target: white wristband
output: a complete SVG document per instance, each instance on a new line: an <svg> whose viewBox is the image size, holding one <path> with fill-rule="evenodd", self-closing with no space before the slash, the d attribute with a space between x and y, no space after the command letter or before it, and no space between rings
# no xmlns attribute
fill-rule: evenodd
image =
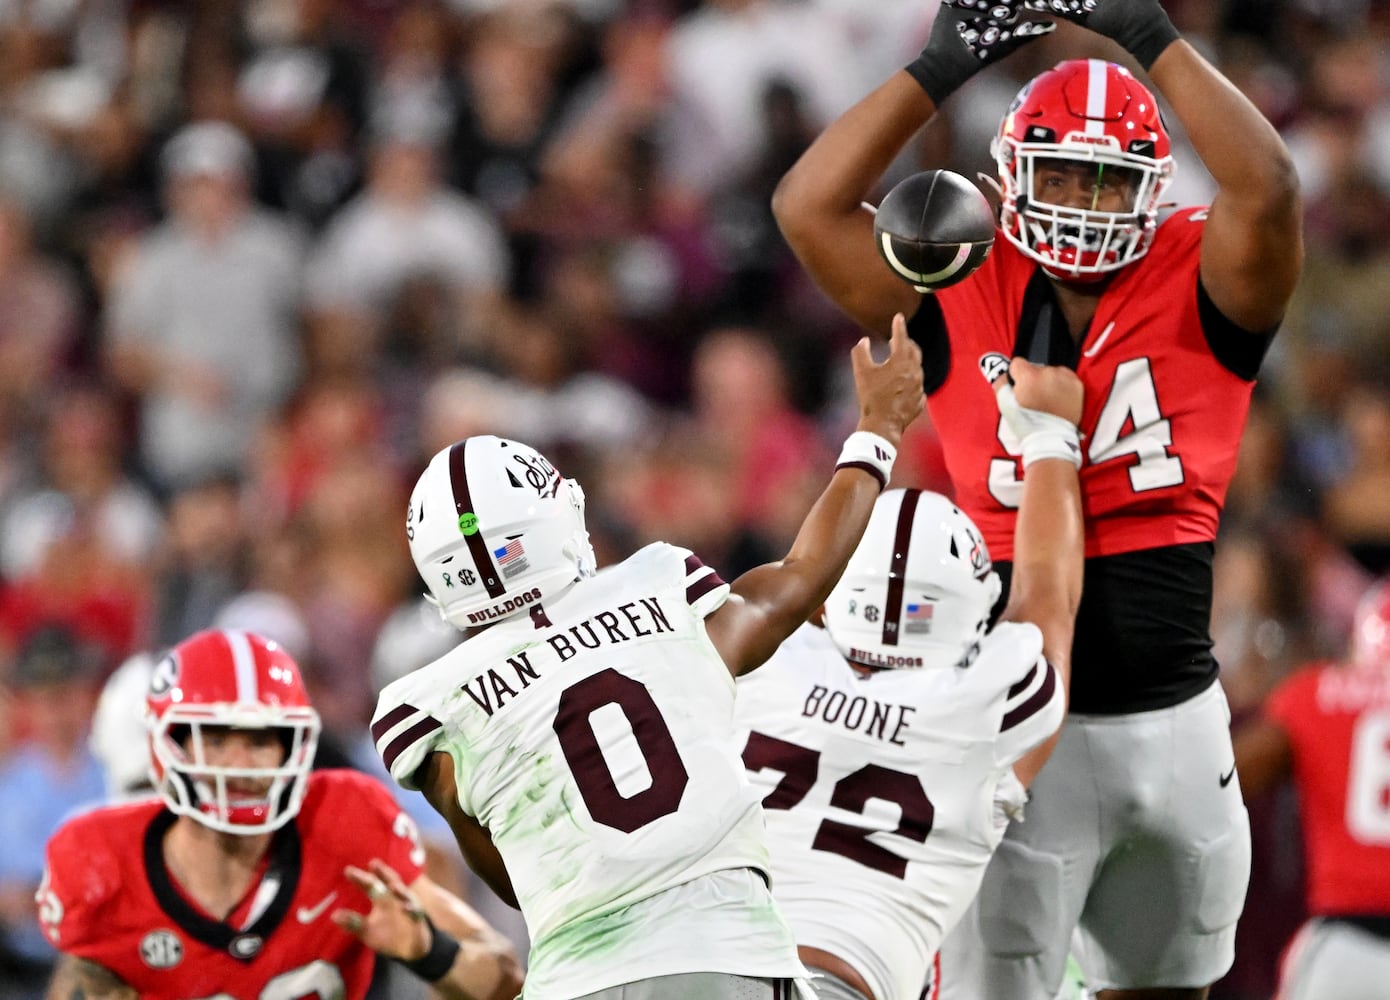
<svg viewBox="0 0 1390 1000"><path fill-rule="evenodd" d="M1080 437L1077 425L1057 415L1020 406L1017 401L1011 380L1006 378L994 390L999 411L1007 425L1020 442L1022 462L1025 469L1035 461L1052 458L1066 460L1079 469L1081 462ZM992 352L981 356L979 364L982 374L991 385L1009 372L1010 362L1006 356Z"/></svg>
<svg viewBox="0 0 1390 1000"><path fill-rule="evenodd" d="M855 468L868 472L879 480L881 490L886 487L891 477L892 469L896 456L896 448L880 435L866 431L855 431L846 438L835 468Z"/></svg>
<svg viewBox="0 0 1390 1000"><path fill-rule="evenodd" d="M1070 462L1075 469L1081 466L1081 456L1078 433L1075 427L1069 425L1068 429L1055 431L1037 431L1024 438L1021 443L1021 452L1022 464L1025 469L1036 461L1044 459L1062 459Z"/></svg>
<svg viewBox="0 0 1390 1000"><path fill-rule="evenodd" d="M1080 437L1077 426L1060 416L1020 406L1015 398L1012 385L1006 384L995 390L999 408L1009 426L1020 439L1022 462L1025 469L1035 461L1051 458L1068 460L1077 469L1081 463Z"/></svg>

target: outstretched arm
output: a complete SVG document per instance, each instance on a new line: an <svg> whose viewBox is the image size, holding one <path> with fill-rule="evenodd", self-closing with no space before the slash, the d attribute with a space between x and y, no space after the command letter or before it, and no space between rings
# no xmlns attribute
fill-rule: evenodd
<svg viewBox="0 0 1390 1000"><path fill-rule="evenodd" d="M1202 281L1217 308L1241 328L1266 333L1281 319L1302 266L1302 214L1298 184L1290 154L1274 128L1244 95L1177 34L1158 0L1025 0L1029 9L1053 14L1082 25L1119 43L1139 61L1181 122L1196 151L1218 185L1204 230L1200 264Z"/></svg>
<svg viewBox="0 0 1390 1000"><path fill-rule="evenodd" d="M1042 632L1044 657L1057 671L1064 688L1069 690L1071 646L1084 575L1084 526L1078 475L1080 457L1076 427L1082 412L1083 393L1081 381L1069 368L1036 365L1016 358L1008 366L1014 385L1008 385L1002 375L995 382L1001 410L1023 443L1024 482L1021 503L1015 524L1013 573L1009 601L1002 616L1006 620L1033 622ZM1029 785L1049 756L1058 738L1056 734L1018 760L1013 768L1023 785Z"/></svg>
<svg viewBox="0 0 1390 1000"><path fill-rule="evenodd" d="M1289 151L1278 134L1256 107L1184 40L1170 45L1151 67L1151 78L1169 103L1218 187L1209 210L1202 241L1200 271L1203 283L1216 308L1241 328L1265 333L1281 320L1303 265L1302 209L1297 178Z"/></svg>
<svg viewBox="0 0 1390 1000"><path fill-rule="evenodd" d="M728 600L706 619L706 632L735 677L758 666L825 601L859 542L879 493L885 485L903 430L923 409L921 352L907 336L905 319L900 315L894 319L888 360L874 364L867 339L859 341L852 354L856 390L861 409L857 432L850 439L830 483L808 513L788 554L780 561L752 569L733 582Z"/></svg>
<svg viewBox="0 0 1390 1000"><path fill-rule="evenodd" d="M934 113L935 105L908 73L901 70L839 118L820 135L781 180L773 196L772 207L782 234L806 271L828 297L864 328L881 335L888 332L895 312L911 317L919 307L921 295L890 271L874 247L873 212L867 204L884 172L901 150Z"/></svg>
<svg viewBox="0 0 1390 1000"><path fill-rule="evenodd" d="M933 23L929 43L916 61L889 79L830 125L814 142L781 181L773 197L773 211L783 235L810 276L850 317L870 331L887 336L895 313L913 316L920 304L920 295L890 271L873 246L873 211L865 205L893 160L954 90L977 71L1054 28L1051 23L1019 18L1017 0L943 0ZM1008 16L1000 21L989 12L1006 9Z"/></svg>

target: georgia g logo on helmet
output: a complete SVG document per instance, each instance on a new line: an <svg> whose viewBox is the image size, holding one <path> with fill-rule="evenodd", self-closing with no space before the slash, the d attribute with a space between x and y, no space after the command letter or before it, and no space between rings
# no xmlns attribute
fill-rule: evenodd
<svg viewBox="0 0 1390 1000"><path fill-rule="evenodd" d="M157 661L151 674L149 686L149 695L153 698L161 698L176 686L178 679L178 661L171 651Z"/></svg>

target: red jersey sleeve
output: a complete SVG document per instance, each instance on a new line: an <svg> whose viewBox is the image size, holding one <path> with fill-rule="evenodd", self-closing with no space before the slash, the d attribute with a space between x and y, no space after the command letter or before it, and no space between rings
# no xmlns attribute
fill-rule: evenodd
<svg viewBox="0 0 1390 1000"><path fill-rule="evenodd" d="M126 826L121 813L106 809L99 809L76 816L60 827L47 843L45 871L36 897L40 927L52 945L59 950L84 957L95 957L106 940L109 913L122 905L126 875L121 859L111 847L122 838L112 835L116 827Z"/></svg>
<svg viewBox="0 0 1390 1000"><path fill-rule="evenodd" d="M417 826L380 781L359 772L347 770L319 771L323 794L305 802L305 810L313 809L312 816L306 817L321 838L343 842L342 855L358 867L364 867L371 858L379 858L396 870L408 886L424 871L425 854Z"/></svg>

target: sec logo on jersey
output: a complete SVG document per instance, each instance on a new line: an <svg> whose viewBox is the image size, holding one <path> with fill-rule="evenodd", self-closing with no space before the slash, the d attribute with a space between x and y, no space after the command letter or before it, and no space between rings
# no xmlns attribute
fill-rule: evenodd
<svg viewBox="0 0 1390 1000"><path fill-rule="evenodd" d="M156 969L168 969L177 966L183 959L183 947L177 935L165 928L149 932L141 941L139 949L142 960L150 967Z"/></svg>

